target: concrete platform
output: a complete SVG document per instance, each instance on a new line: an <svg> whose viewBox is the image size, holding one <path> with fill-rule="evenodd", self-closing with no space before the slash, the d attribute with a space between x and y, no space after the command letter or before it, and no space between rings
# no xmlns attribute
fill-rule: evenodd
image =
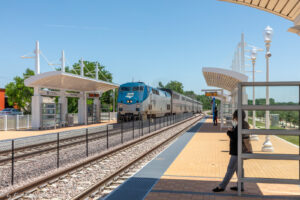
<svg viewBox="0 0 300 200"><path fill-rule="evenodd" d="M101 126L103 125L116 123L116 121L111 121L107 122L104 122L95 124L85 125L81 125L70 127L59 128L48 130L27 130L9 131L0 131L0 141L3 140L20 138L25 137L42 135L51 133L55 133L60 132L73 130L78 129L93 127Z"/></svg>
<svg viewBox="0 0 300 200"><path fill-rule="evenodd" d="M234 176L226 191L219 193L213 193L211 190L218 185L225 175L229 158L229 139L224 130L221 133L218 126L212 126L212 119L206 119L205 123L201 122L195 127L187 132L179 138L167 149L159 155L141 170L104 199L110 200L119 199L141 200L140 199L152 200L183 199L220 199L224 200L255 199L300 199L300 186L298 185L245 183L245 192L243 192L242 197L237 196L237 192L229 190L229 187L236 185L237 176ZM279 178L299 179L299 161L254 160L252 159L244 161L245 177ZM271 136L271 143L272 141L276 153L280 153L299 154L299 148L275 136ZM258 139L260 140L252 142L254 153L262 153L261 148L264 141L264 135Z"/></svg>

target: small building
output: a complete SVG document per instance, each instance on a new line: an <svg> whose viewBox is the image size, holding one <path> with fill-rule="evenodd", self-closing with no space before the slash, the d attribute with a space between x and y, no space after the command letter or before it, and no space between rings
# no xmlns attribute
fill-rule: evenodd
<svg viewBox="0 0 300 200"><path fill-rule="evenodd" d="M0 111L4 109L5 107L6 102L5 93L5 89L1 88L0 89Z"/></svg>

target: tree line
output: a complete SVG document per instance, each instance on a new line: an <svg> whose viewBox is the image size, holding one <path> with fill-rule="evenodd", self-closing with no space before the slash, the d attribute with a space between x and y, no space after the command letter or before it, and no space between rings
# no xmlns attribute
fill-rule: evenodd
<svg viewBox="0 0 300 200"><path fill-rule="evenodd" d="M22 111L26 114L31 114L31 98L33 95L33 88L24 86L24 80L36 74L29 68L24 72L22 77L18 76L14 77L14 81L10 82L5 86L6 90L6 94L8 98L8 104L11 106L16 106ZM192 91L184 91L184 87L182 83L177 81L171 81L164 85L163 86L162 82L159 82L158 87L163 88L167 88L194 99L198 101L202 102L204 111L211 109L211 103L212 99L204 95L199 95ZM91 78L96 78L96 66L98 66L99 71L98 75L98 79L103 81L112 82L113 78L112 74L102 65L98 62L83 61L84 65L84 76ZM112 111L113 97L113 91L112 90L103 93L100 99L101 101L101 106L103 110ZM68 113L78 113L78 98L72 97L68 97ZM80 61L79 61L71 66L67 66L65 69L66 72L79 75L81 70ZM117 105L117 89L115 92L115 105ZM88 99L86 104L92 104L92 100ZM56 97L54 102L58 102L58 97ZM59 71L62 69L58 68L55 70Z"/></svg>
<svg viewBox="0 0 300 200"><path fill-rule="evenodd" d="M291 124L291 123L295 125L299 125L299 112L297 111L270 111L270 114L278 114L279 116L279 121L284 121ZM274 98L270 98L269 100L269 104L272 105L298 105L298 103L292 102L276 102ZM256 105L266 105L266 99L264 98L259 98L261 99L256 99L255 102ZM265 111L256 111L256 117L263 118L265 117ZM251 105L253 104L253 100L248 100L248 104ZM249 111L249 116L252 116L252 111Z"/></svg>
<svg viewBox="0 0 300 200"><path fill-rule="evenodd" d="M163 88L171 89L172 90L179 93L189 97L198 101L202 103L203 109L204 110L210 110L211 108L211 104L212 98L204 95L199 95L194 92L195 91L190 90L188 91L184 91L184 87L182 83L177 81L170 81L165 85L161 82L158 83L158 87ZM217 99L216 102L219 106L220 102L219 99L218 101Z"/></svg>
<svg viewBox="0 0 300 200"><path fill-rule="evenodd" d="M24 80L34 75L35 75L34 71L28 68L24 73L22 77L18 76L14 77L13 81L9 83L5 86L6 91L6 95L8 98L8 104L11 106L17 106L25 114L31 114L31 98L34 93L33 88L24 86ZM112 82L112 74L104 68L106 66L101 65L97 62L83 61L84 65L84 77L95 78L96 76L95 71L97 64L99 70L98 79L103 81ZM103 93L100 99L101 103L102 109L107 110L112 110L113 95L113 91L108 91ZM78 113L78 98L72 97L68 97L68 113ZM79 61L71 66L67 66L65 69L66 72L79 75L81 70L80 61ZM86 104L92 104L92 100L88 99ZM58 102L58 97L56 97L54 102ZM59 71L62 69L58 68L55 70Z"/></svg>

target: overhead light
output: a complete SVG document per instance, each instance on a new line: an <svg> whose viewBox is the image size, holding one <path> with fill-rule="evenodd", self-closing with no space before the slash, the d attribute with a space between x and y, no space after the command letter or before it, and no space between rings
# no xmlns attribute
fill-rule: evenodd
<svg viewBox="0 0 300 200"><path fill-rule="evenodd" d="M264 36L265 42L271 42L273 34L273 29L269 26L267 26L264 31Z"/></svg>

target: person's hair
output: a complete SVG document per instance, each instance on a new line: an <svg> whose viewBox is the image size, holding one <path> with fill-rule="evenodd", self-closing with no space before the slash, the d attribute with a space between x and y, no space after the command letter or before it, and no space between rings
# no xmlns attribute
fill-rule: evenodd
<svg viewBox="0 0 300 200"><path fill-rule="evenodd" d="M238 121L238 110L235 110L233 114L233 119L237 119ZM245 111L243 109L242 111L242 121L245 121L246 115Z"/></svg>

